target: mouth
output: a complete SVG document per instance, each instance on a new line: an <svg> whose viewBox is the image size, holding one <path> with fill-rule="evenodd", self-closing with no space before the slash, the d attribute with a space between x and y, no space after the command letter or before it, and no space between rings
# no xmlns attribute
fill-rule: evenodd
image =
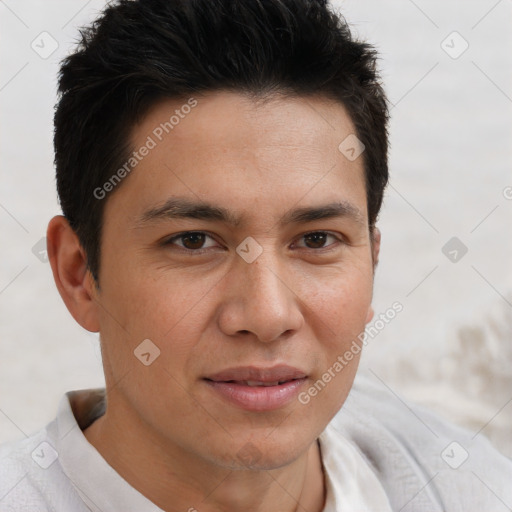
<svg viewBox="0 0 512 512"><path fill-rule="evenodd" d="M252 387L259 386L268 387L281 385L296 379L271 382L253 381L252 380L242 381L231 380L227 381L214 381L209 379L205 379L214 382L221 382L232 383L238 385L243 385Z"/></svg>
<svg viewBox="0 0 512 512"><path fill-rule="evenodd" d="M213 393L225 401L240 408L251 411L260 412L279 409L290 403L304 385L307 379L307 374L299 369L287 366L278 366L270 368L244 367L228 369L203 379Z"/></svg>

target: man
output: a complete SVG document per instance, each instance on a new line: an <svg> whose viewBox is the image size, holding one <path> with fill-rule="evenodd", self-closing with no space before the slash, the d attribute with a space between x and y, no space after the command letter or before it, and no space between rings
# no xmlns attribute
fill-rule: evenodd
<svg viewBox="0 0 512 512"><path fill-rule="evenodd" d="M120 1L109 6L93 26L83 32L80 46L62 65L59 86L60 98L55 117L55 147L58 191L64 215L53 218L48 227L48 251L57 287L71 314L84 329L100 333L106 389L69 392L62 400L56 420L29 439L2 447L0 467L0 510L97 511L402 511L506 510L512 503L509 487L512 465L482 438L446 424L423 410L407 407L364 378L353 387L367 323L371 321L373 277L381 239L376 223L387 179L387 105L375 67L375 53L369 45L352 40L348 26L320 0L144 0Z"/></svg>

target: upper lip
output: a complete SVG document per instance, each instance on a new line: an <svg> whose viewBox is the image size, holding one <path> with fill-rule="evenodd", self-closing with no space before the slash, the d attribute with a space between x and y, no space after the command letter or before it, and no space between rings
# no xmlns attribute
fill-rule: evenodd
<svg viewBox="0 0 512 512"><path fill-rule="evenodd" d="M272 366L267 368L251 366L230 368L226 369L214 374L207 376L206 379L219 382L232 381L253 381L267 383L267 382L286 381L303 378L307 376L305 372L293 367L285 365Z"/></svg>

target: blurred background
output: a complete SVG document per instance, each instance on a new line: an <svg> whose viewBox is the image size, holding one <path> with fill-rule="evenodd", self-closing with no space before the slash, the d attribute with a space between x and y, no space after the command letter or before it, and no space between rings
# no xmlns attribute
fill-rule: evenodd
<svg viewBox="0 0 512 512"><path fill-rule="evenodd" d="M376 318L398 300L404 309L367 341L361 368L389 388L490 439L501 450L512 457L512 161L511 145L512 137L512 0L477 0L350 0L334 2L359 36L378 46L381 70L391 107L390 161L391 178L379 224L384 238L376 277L374 302ZM0 5L0 113L1 117L0 246L0 442L19 438L38 429L54 418L61 395L68 390L103 386L98 337L81 329L68 313L57 292L46 257L44 237L48 220L60 211L55 190L52 147L52 122L58 64L78 38L78 27L92 21L105 4L103 0L27 1L1 0Z"/></svg>

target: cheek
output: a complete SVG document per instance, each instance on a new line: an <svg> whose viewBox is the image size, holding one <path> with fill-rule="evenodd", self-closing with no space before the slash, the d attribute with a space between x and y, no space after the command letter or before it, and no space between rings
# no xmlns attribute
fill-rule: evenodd
<svg viewBox="0 0 512 512"><path fill-rule="evenodd" d="M308 388L298 397L306 416L315 417L320 425L324 426L342 406L350 390L356 374L363 347L359 337L364 330L372 296L372 279L363 273L343 273L325 283L312 294L308 306L310 311L309 322L313 330L316 342L309 354L318 361L315 372L312 376Z"/></svg>
<svg viewBox="0 0 512 512"><path fill-rule="evenodd" d="M133 367L139 370L140 363L134 356L134 351L144 340L149 339L160 351L156 366L161 366L177 376L191 373L201 356L201 337L210 324L214 316L215 306L216 286L219 282L219 276L203 276L200 280L193 274L171 272L164 268L150 274L142 271L142 264L138 270L134 268L127 272L125 278L104 288L108 291L102 299L103 323L101 328L103 339L109 341L105 345L105 353L110 361L110 368L115 377ZM146 379L153 382L167 375L148 372Z"/></svg>
<svg viewBox="0 0 512 512"><path fill-rule="evenodd" d="M197 307L201 305L202 299L215 284L213 280L206 277L199 279L189 276L184 272L170 271L164 268L144 272L144 263L129 269L116 279L106 284L105 288L106 292L102 297L102 304L112 312L112 316L127 331L134 337L146 337L165 338L168 333L187 323L187 318Z"/></svg>
<svg viewBox="0 0 512 512"><path fill-rule="evenodd" d="M311 380L311 395L308 390L303 398L309 402L310 412L326 422L342 406L351 387L357 370L362 350L360 335L364 330L368 313L371 306L373 279L372 281L371 266L360 265L356 268L347 265L344 270L339 270L328 278L320 280L309 280L308 291L303 290L303 296L309 296L306 309L309 313L309 322L316 340L315 345L309 353L318 363L316 371Z"/></svg>
<svg viewBox="0 0 512 512"><path fill-rule="evenodd" d="M311 276L304 280L301 296L305 298L304 302L311 314L313 324L322 324L324 329L332 335L327 337L333 339L333 344L338 344L342 340L346 341L347 336L357 336L364 328L371 305L373 281L371 268L350 268L348 266L344 269L335 271L316 279Z"/></svg>

